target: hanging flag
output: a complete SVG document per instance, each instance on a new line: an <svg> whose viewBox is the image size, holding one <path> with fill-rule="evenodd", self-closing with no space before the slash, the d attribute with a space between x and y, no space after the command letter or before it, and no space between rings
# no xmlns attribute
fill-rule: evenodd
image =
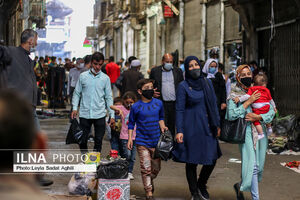
<svg viewBox="0 0 300 200"><path fill-rule="evenodd" d="M83 47L92 47L92 44L90 40L86 39L85 40L83 44Z"/></svg>

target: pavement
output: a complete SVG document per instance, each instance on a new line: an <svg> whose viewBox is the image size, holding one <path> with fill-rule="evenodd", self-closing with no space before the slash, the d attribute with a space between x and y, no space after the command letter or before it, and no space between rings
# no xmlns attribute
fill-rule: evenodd
<svg viewBox="0 0 300 200"><path fill-rule="evenodd" d="M262 182L259 185L261 200L300 200L300 174L286 168L280 165L281 162L287 162L296 160L300 161L300 156L274 155L267 155L263 178ZM238 182L240 179L241 164L239 163L240 157L237 145L222 143L221 147L223 155L217 162L216 167L211 176L208 182L208 190L212 200L236 200L233 188L234 183ZM185 164L170 161L166 162L162 161L162 169L159 175L155 181L155 191L154 195L157 200L170 199L174 200L191 199L185 175ZM71 149L78 150L78 144L65 145L65 141L68 130L70 124L68 119L62 119L51 118L41 120L41 125L42 129L48 137L48 149ZM46 177L54 180L54 184L49 187L41 189L50 194L68 194L68 190L67 185L72 175L71 173L66 174L47 174ZM134 199L141 199L145 197L140 172L139 161L137 156L133 174L135 178L131 183L131 194ZM103 146L102 155L107 156L110 149L110 145L108 141L104 139ZM250 192L245 192L244 194L247 200L251 199ZM93 143L89 143L89 148L93 149ZM202 168L199 165L198 171Z"/></svg>

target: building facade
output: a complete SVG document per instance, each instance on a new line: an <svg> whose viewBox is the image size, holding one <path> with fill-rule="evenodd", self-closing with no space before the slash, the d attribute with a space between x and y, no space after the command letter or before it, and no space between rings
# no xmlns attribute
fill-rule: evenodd
<svg viewBox="0 0 300 200"><path fill-rule="evenodd" d="M0 0L0 41L5 45L20 45L20 36L22 31L27 28L39 29L45 27L46 10L45 5L45 0Z"/></svg>

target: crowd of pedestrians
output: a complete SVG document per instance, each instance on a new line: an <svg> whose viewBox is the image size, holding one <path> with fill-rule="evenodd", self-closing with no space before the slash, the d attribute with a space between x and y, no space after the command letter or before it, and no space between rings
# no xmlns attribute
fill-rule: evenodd
<svg viewBox="0 0 300 200"><path fill-rule="evenodd" d="M237 67L234 76L230 78L224 72L224 65L218 61L216 53L211 54L211 58L205 61L201 61L195 56L188 56L180 61L180 66L175 66L174 58L168 52L163 56L161 64L153 67L149 72L149 79L145 79L140 70L143 64L139 59L133 56L116 62L113 56L105 59L103 53L97 52L82 58L65 59L65 64L60 58L56 63L56 57L42 57L31 60L28 55L36 45L37 33L31 30L25 30L21 35L21 47L1 47L0 57L1 63L6 63L6 68L1 70L0 78L2 87L14 88L30 102L36 131L40 129L35 110L40 100L44 90L49 94L49 87L56 87L57 80L54 84L47 85L51 71L55 71L56 77L60 75L59 70L52 70L56 68L63 68L64 72L58 82L64 86L54 91L54 106L61 96L55 93L57 91L62 93L63 101L68 103L68 97L70 97L72 119L79 117L80 124L86 137L86 141L79 146L82 153L88 152L87 140L93 124L94 130L94 151L101 152L102 148L102 142L107 126L111 126L111 148L119 151L121 157L126 158L129 162L129 179L134 179L133 173L136 151L139 157L143 184L147 199L153 199L154 189L154 180L158 175L161 168L161 160L153 156L157 144L161 134L169 130L176 141L172 155L175 162L185 163L186 176L191 194L194 200L202 199L206 200L210 198L206 185L209 178L222 154L218 140L221 132L222 124L225 119L232 121L238 118L244 118L248 121L245 139L245 143L239 145L242 161L241 180L234 185L237 200L244 200L243 191L251 191L252 200L259 200L258 183L262 177L267 146L267 126L269 134L271 123L276 111L276 106L267 88L267 78L264 72L260 71L255 62ZM197 178L197 165L203 165L198 180Z"/></svg>

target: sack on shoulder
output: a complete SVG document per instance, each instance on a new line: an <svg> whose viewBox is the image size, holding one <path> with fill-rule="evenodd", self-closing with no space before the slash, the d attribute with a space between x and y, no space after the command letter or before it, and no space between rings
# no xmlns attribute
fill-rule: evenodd
<svg viewBox="0 0 300 200"><path fill-rule="evenodd" d="M241 144L245 143L245 139L247 124L247 120L246 122L245 118L239 118L233 121L226 120L224 120L222 125L220 137L219 139L225 142L235 144Z"/></svg>

